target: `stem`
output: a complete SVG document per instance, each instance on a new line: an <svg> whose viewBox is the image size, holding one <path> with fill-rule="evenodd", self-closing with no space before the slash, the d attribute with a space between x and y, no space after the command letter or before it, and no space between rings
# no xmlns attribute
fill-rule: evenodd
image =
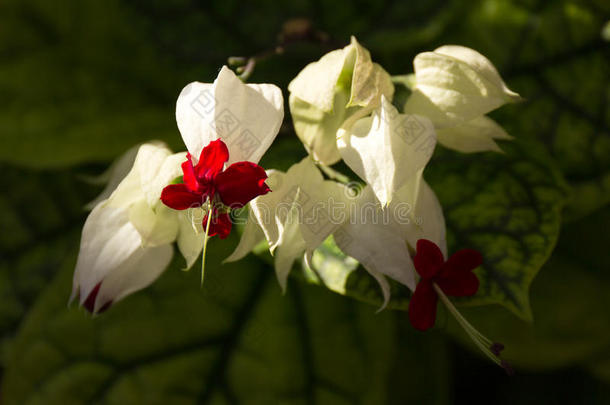
<svg viewBox="0 0 610 405"><path fill-rule="evenodd" d="M459 312L437 284L433 282L433 287L436 292L443 303L463 328L478 348L490 358L495 364L501 365L499 358L492 353L489 348L492 343L489 339L484 336L473 327Z"/></svg>
<svg viewBox="0 0 610 405"><path fill-rule="evenodd" d="M247 82L250 77L252 74L256 65L257 59L253 57L249 58L245 66L238 67L236 70L239 75L239 77L243 82Z"/></svg>
<svg viewBox="0 0 610 405"><path fill-rule="evenodd" d="M201 285L203 285L205 272L205 261L206 257L207 245L209 238L209 230L213 213L212 205L208 199L207 206L208 204L208 217L206 226L205 231L204 241L202 253L202 257L201 278Z"/></svg>
<svg viewBox="0 0 610 405"><path fill-rule="evenodd" d="M350 179L348 177L341 173L335 170L330 167L320 163L316 163L322 172L323 171L328 177L341 183L346 184L350 183Z"/></svg>

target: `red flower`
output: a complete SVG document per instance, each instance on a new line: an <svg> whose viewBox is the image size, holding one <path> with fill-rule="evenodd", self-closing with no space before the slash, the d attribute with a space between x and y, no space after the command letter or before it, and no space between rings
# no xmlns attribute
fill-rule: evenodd
<svg viewBox="0 0 610 405"><path fill-rule="evenodd" d="M413 260L416 269L421 278L409 303L409 316L411 323L415 328L423 331L432 327L435 323L438 295L434 287L435 284L445 295L458 297L474 295L479 288L479 281L472 271L483 263L480 252L470 249L465 249L457 251L445 262L442 252L437 245L427 239L419 239L416 248L417 252Z"/></svg>
<svg viewBox="0 0 610 405"><path fill-rule="evenodd" d="M232 225L228 211L223 205L230 209L241 208L255 197L268 193L270 189L265 182L267 176L263 168L254 163L246 161L234 163L223 171L224 164L229 160L229 152L227 146L222 140L218 139L209 143L202 151L197 165L193 166L191 154L187 153L187 160L182 164L183 178L184 183L169 185L162 190L161 199L164 204L173 209L180 210L202 206L208 199L212 204L212 217L208 236L218 235L222 239L226 238L230 233ZM208 219L207 214L203 221L204 230Z"/></svg>

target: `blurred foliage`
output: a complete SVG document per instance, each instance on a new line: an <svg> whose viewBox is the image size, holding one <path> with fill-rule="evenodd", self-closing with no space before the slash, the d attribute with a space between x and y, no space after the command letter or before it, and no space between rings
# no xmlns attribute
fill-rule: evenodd
<svg viewBox="0 0 610 405"><path fill-rule="evenodd" d="M506 354L517 366L534 370L555 368L577 364L595 364L599 354L610 351L610 317L607 312L610 307L610 296L607 292L610 287L610 276L607 272L608 256L603 254L599 259L593 257L591 252L603 252L608 241L599 238L593 239L589 234L600 233L610 225L610 210L606 208L586 220L589 224L586 234L578 222L564 226L562 235L554 253L533 283L531 295L534 322L529 324L514 318L500 308L474 308L464 312L472 322L487 331L493 331L493 336L507 345ZM452 323L448 326L457 335L463 337L458 325ZM584 244L574 242L584 238L590 250L579 248Z"/></svg>
<svg viewBox="0 0 610 405"><path fill-rule="evenodd" d="M2 253L0 257L0 340L1 346L0 359L3 364L6 353L6 345L41 291L55 275L59 267L68 263L71 267L74 263L73 258L70 254L77 245L85 214L83 205L93 198L97 190L77 180L74 174L66 170L49 173L42 173L19 170L1 165L0 188L8 192L0 195L1 225L2 232L0 238Z"/></svg>
<svg viewBox="0 0 610 405"><path fill-rule="evenodd" d="M0 3L0 139L1 145L0 324L3 403L375 403L544 403L608 403L610 390L588 373L610 382L609 259L607 245L610 192L610 48L600 35L610 16L610 4L604 0L511 0L353 1L341 0L295 1L278 6L276 1L144 1L6 0ZM274 83L284 88L304 65L355 36L392 75L409 73L415 54L449 43L473 47L493 60L510 87L528 99L525 103L504 107L492 115L514 136L528 142L504 146L508 154L467 156L440 150L426 174L445 206L451 246L486 246L487 231L498 232L512 251L537 257L531 269L519 261L510 263L511 270L525 274L514 311L524 313L527 287L555 242L562 200L568 199L557 249L532 283L531 300L534 324L525 323L503 308L492 306L468 309L467 316L485 333L507 344L506 357L517 365L518 376L510 381L497 369L447 341L441 332L417 333L410 328L403 312L374 314L375 309L294 280L283 298L269 268L255 256L233 265L219 265L234 243L212 243L208 279L202 292L194 274L180 273L176 262L154 286L126 300L95 320L76 309L65 309L85 205L98 191L78 180L80 175L98 170L135 143L160 138L176 150L183 148L174 120L174 102L181 88L191 80L210 81L229 55L251 56L274 48L284 23L295 16L312 20L313 30L301 33L304 40L285 45L284 53L260 61L250 81ZM287 122L262 164L284 170L304 154ZM464 336L442 312L436 327L463 341ZM510 204L510 213L471 208L483 200L481 207ZM483 174L497 179L478 187ZM530 239L509 237L516 228ZM486 271L481 278L493 280L494 271ZM497 230L500 219L511 226ZM495 280L484 286L504 284Z"/></svg>

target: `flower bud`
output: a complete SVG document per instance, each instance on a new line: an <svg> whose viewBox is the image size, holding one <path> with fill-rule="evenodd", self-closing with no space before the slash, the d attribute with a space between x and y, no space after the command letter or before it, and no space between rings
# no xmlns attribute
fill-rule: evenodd
<svg viewBox="0 0 610 405"><path fill-rule="evenodd" d="M351 122L350 118L365 115L380 103L381 94L391 99L394 91L390 76L381 66L372 62L369 51L362 47L353 36L350 45L342 49L333 51L323 56L320 60L305 67L289 85L290 96L289 103L296 133L314 159L325 165L332 165L341 159L336 143L337 129Z"/></svg>

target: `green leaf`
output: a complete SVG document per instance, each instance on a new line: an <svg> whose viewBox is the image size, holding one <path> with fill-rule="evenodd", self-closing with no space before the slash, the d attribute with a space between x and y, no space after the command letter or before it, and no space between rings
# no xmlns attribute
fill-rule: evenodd
<svg viewBox="0 0 610 405"><path fill-rule="evenodd" d="M181 87L188 83L184 69L173 68L156 43L143 28L147 20L119 2L77 2L61 0L51 5L44 1L36 0L25 2L10 0L3 3L0 18L0 56L0 91L7 102L0 112L1 141L0 160L28 167L58 167L94 161L109 161L134 145L152 139L166 140L173 148L184 148L175 124L174 104ZM198 71L199 80L213 80L215 68L207 67Z"/></svg>
<svg viewBox="0 0 610 405"><path fill-rule="evenodd" d="M468 28L455 37L454 41L461 41L490 57L497 65L510 87L526 99L525 103L503 107L493 115L510 134L537 140L543 143L551 156L558 164L566 179L573 188L573 196L566 209L566 219L577 219L607 204L610 200L610 113L608 101L610 60L608 44L600 37L603 27L610 15L608 4L602 1L580 2L565 0L530 4L514 1L486 0L469 15L463 25Z"/></svg>
<svg viewBox="0 0 610 405"><path fill-rule="evenodd" d="M0 195L0 226L3 231L0 236L0 367L4 362L9 344L22 318L27 312L39 294L56 273L58 267L67 260L68 252L72 251L78 240L85 213L83 206L94 197L94 188L76 180L70 173L61 171L42 173L19 170L3 165L0 168L3 174L0 178L0 188L9 192Z"/></svg>
<svg viewBox="0 0 610 405"><path fill-rule="evenodd" d="M483 254L483 265L475 271L481 283L476 296L458 302L471 305L501 304L527 321L532 317L529 301L529 286L539 270L551 254L559 233L561 220L560 213L565 201L566 187L558 173L537 145L530 142L515 141L503 143L502 148L506 153L493 153L462 155L441 149L425 171L425 176L437 194L445 214L449 252L464 248L476 249Z"/></svg>
<svg viewBox="0 0 610 405"><path fill-rule="evenodd" d="M610 224L610 210L605 210L584 220L565 226L553 255L532 284L531 299L535 318L533 323L526 323L503 309L493 307L466 309L462 312L469 321L483 333L505 345L506 349L502 356L518 367L536 370L549 369L585 364L602 375L607 372L610 328L610 319L608 315L610 279L608 272L607 240L604 236ZM458 325L450 319L449 331L460 338L463 342L470 345L469 340Z"/></svg>
<svg viewBox="0 0 610 405"><path fill-rule="evenodd" d="M104 315L92 319L81 310L66 308L73 262L67 263L60 275L44 293L23 324L18 338L14 343L2 390L6 404L37 403L174 403L239 402L252 403L303 402L336 404L347 403L385 403L395 347L394 323L391 312L377 317L371 308L346 300L314 287L291 284L288 296L282 296L272 271L254 257L238 265L221 266L220 262L230 251L229 242L212 240L208 260L208 271L203 291L199 288L198 273L180 273L178 259L153 286L118 304Z"/></svg>
<svg viewBox="0 0 610 405"><path fill-rule="evenodd" d="M311 269L303 262L303 270L306 280L312 283L322 285L332 291L378 307L382 306L384 299L379 284L355 259L345 255L336 244L331 234L314 252ZM404 286L388 278L391 289L391 299L385 308L389 309L407 310L410 291Z"/></svg>

